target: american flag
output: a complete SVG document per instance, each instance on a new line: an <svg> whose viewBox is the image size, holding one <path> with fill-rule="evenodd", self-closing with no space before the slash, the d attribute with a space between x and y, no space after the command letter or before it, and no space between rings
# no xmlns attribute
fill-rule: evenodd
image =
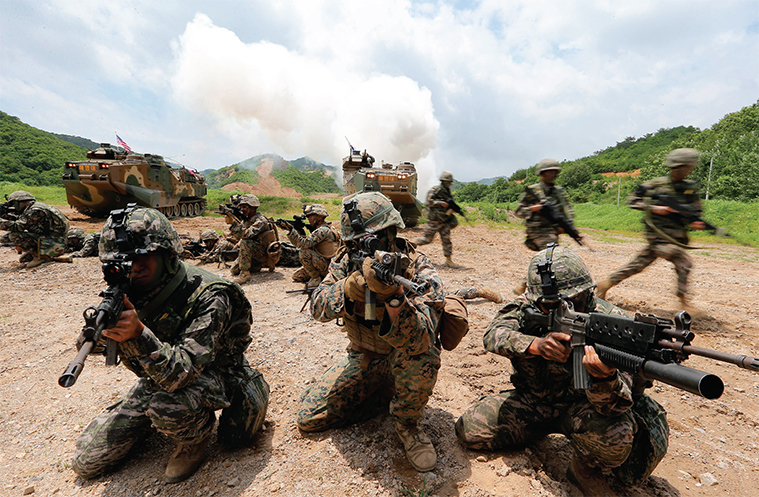
<svg viewBox="0 0 759 497"><path fill-rule="evenodd" d="M129 147L129 145L120 138L118 134L116 134L116 137L118 145L125 149L127 153L131 152L131 147Z"/></svg>

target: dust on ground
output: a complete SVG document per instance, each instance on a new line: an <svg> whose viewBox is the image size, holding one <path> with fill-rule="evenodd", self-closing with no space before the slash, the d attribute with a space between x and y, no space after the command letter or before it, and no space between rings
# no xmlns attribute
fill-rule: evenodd
<svg viewBox="0 0 759 497"><path fill-rule="evenodd" d="M156 434L143 441L120 470L88 482L77 478L69 466L76 439L88 422L130 388L136 378L122 366L106 368L102 356L90 357L78 382L70 389L59 388L56 380L75 355L74 341L83 324L82 310L100 302L98 292L105 287L98 259L76 259L73 264L47 264L31 270L19 269L14 250L3 247L0 251L0 435L0 495L102 496L389 496L420 495L423 488L438 496L581 496L564 476L572 451L563 436L551 436L519 451L487 453L464 450L454 435L454 421L480 396L509 388L510 363L505 358L484 352L481 335L500 306L484 300L469 301L471 329L456 351L444 352L437 385L421 421L440 457L435 471L419 475L407 462L388 414L349 428L305 435L296 428L295 416L302 391L343 354L348 340L334 323L319 323L300 310L306 296L284 293L300 287L291 281L293 269L283 268L255 275L244 288L254 310L253 341L246 355L273 387L265 427L254 447L230 452L212 443L204 466L185 483L164 485L163 472L174 443ZM649 392L667 409L671 432L669 453L644 485L627 490L630 496L754 496L759 485L759 376L731 365L693 356L687 365L719 375L727 385L723 397L712 402L660 383ZM695 262L691 277L695 305L707 311L710 317L694 322L695 346L759 356L759 253L757 249L715 242L691 253ZM515 224L496 227L464 224L453 231L454 259L464 268L446 269L439 239L421 249L433 260L447 288L488 285L510 299L513 286L522 279L532 253L522 245L522 228ZM626 309L670 317L677 309L674 272L668 262L660 261L609 291L608 300ZM585 231L590 250L563 239L585 259L597 280L627 262L642 245L641 238ZM174 220L178 232L196 237L203 227L226 228L221 218L207 217ZM63 206L73 225L89 231L100 229L103 220L91 220ZM229 278L229 269L211 264L204 267ZM407 233L410 238L421 232L418 228Z"/></svg>

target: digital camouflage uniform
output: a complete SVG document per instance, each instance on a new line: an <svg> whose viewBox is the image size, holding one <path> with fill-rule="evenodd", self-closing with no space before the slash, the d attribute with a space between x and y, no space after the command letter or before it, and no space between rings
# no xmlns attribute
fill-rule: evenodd
<svg viewBox="0 0 759 497"><path fill-rule="evenodd" d="M537 335L523 333L525 309L529 307L540 310L534 303L540 285L536 284L530 290L502 308L490 324L483 338L484 347L489 351L510 358L514 372L510 378L514 388L495 395L483 396L463 414L456 424L456 435L468 448L486 450L507 450L524 446L551 433L561 433L568 437L579 461L583 465L604 470L611 469L621 482L628 485L638 484L650 475L666 453L669 434L665 410L642 391L652 384L619 370L609 379L594 378L592 388L584 392L573 388L572 354L566 363L555 362L526 352ZM583 312L594 312L629 317L624 311L603 300L593 297ZM585 289L593 288L589 283Z"/></svg>
<svg viewBox="0 0 759 497"><path fill-rule="evenodd" d="M243 354L250 343L251 307L240 287L212 273L180 261L174 257L158 286L149 292L133 289L127 293L145 327L140 337L119 343L119 354L123 364L140 378L137 382L119 401L93 420L78 439L72 466L81 477L92 478L119 464L137 441L141 442L153 428L181 444L197 443L209 436L216 420L214 411L223 409L218 428L218 440L228 446L249 445L264 420L268 403L269 387L262 375L248 364ZM168 220L156 211L142 208L136 211L129 220L130 229L146 231L173 230ZM100 247L101 259L107 259L115 248L113 229L104 229ZM174 232L170 242L175 256L181 255L182 247L178 235Z"/></svg>
<svg viewBox="0 0 759 497"><path fill-rule="evenodd" d="M256 212L251 219L245 219L240 222L235 222L230 228L231 234L240 240L239 245L238 266L240 271L258 272L264 267L268 267L268 258L267 247L263 240L266 232L274 229L270 221L260 212Z"/></svg>
<svg viewBox="0 0 759 497"><path fill-rule="evenodd" d="M423 245L431 243L436 233L440 234L444 255L447 259L452 256L452 244L450 234L452 229L459 225L455 214L447 214L448 208L440 205L443 202L447 202L452 196L450 189L442 183L429 190L426 202L428 212L428 222L424 225L422 236L415 239L414 243L418 245Z"/></svg>
<svg viewBox="0 0 759 497"><path fill-rule="evenodd" d="M87 235L85 238L81 248L71 254L74 257L98 257L98 247L101 235L101 232L95 232Z"/></svg>
<svg viewBox="0 0 759 497"><path fill-rule="evenodd" d="M83 229L79 228L73 227L68 230L66 235L67 241L67 252L74 252L80 250L82 247L87 235Z"/></svg>
<svg viewBox="0 0 759 497"><path fill-rule="evenodd" d="M525 245L531 250L540 251L546 248L549 243L558 243L559 237L559 228L546 219L540 212L532 212L529 206L541 203L544 200L551 200L560 205L565 215L571 222L574 218L574 213L564 189L557 185L548 185L542 181L526 187L520 198L516 213L518 217L525 219L526 233Z"/></svg>
<svg viewBox="0 0 759 497"><path fill-rule="evenodd" d="M53 206L32 200L23 211L19 213L17 219L0 219L0 230L9 231L8 238L18 248L22 251L50 258L61 256L67 251L66 234L69 228L69 220L60 210Z"/></svg>
<svg viewBox="0 0 759 497"><path fill-rule="evenodd" d="M313 278L323 278L329 270L330 261L336 252L341 240L339 231L330 223L325 223L314 230L308 235L304 237L293 228L289 231L288 236L293 245L299 249L299 255L302 268L293 274L293 280L297 282L307 282Z"/></svg>
<svg viewBox="0 0 759 497"><path fill-rule="evenodd" d="M639 273L660 257L673 263L677 277L677 297L684 297L688 292L687 280L693 263L683 247L688 245L688 228L680 216L666 215L656 215L651 213L651 206L657 203L651 198L652 194L662 194L674 196L681 204L694 207L700 216L701 206L696 182L686 180L674 182L669 175L641 184L629 197L627 203L631 208L645 212L644 223L646 228L645 237L648 243L630 262L610 275L608 279L615 285L631 276Z"/></svg>

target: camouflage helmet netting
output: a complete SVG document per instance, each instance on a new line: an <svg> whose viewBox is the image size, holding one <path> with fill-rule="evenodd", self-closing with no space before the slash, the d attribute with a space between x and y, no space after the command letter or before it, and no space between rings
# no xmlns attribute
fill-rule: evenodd
<svg viewBox="0 0 759 497"><path fill-rule="evenodd" d="M83 240L85 239L87 235L86 235L85 231L80 228L73 227L68 230L66 234L67 239L74 239Z"/></svg>
<svg viewBox="0 0 759 497"><path fill-rule="evenodd" d="M551 268L555 274L557 285L559 292L567 297L571 298L584 291L595 287L589 269L582 259L570 248L558 246L553 249ZM527 298L534 301L542 295L541 290L541 282L537 267L538 263L546 260L547 250L543 250L532 258L528 267L527 284Z"/></svg>
<svg viewBox="0 0 759 497"><path fill-rule="evenodd" d="M357 207L364 222L365 233L373 233L391 226L396 226L401 229L406 227L399 212L394 208L390 200L384 194L377 192L366 192L351 195L343 199L343 208L340 215L341 232L343 240L351 240L356 236L351 227L349 217L345 210L345 204L353 199L357 200Z"/></svg>
<svg viewBox="0 0 759 497"><path fill-rule="evenodd" d="M160 212L151 208L140 207L128 214L127 222L127 229L133 250L143 253L147 253L162 249L179 256L183 253L183 247L179 236L169 220ZM116 235L113 224L113 217L110 215L103 228L99 244L100 260L112 259L117 255L121 254L116 244Z"/></svg>
<svg viewBox="0 0 759 497"><path fill-rule="evenodd" d="M207 230L203 230L200 234L200 237L201 241L212 240L218 240L219 236L217 232L213 229L205 229Z"/></svg>
<svg viewBox="0 0 759 497"><path fill-rule="evenodd" d="M31 200L33 201L37 199L30 193L26 191L20 190L12 192L7 198L8 202L21 202Z"/></svg>
<svg viewBox="0 0 759 497"><path fill-rule="evenodd" d="M700 154L697 150L690 148L679 148L669 152L665 160L665 165L670 168L674 168L683 165L699 165L699 158Z"/></svg>
<svg viewBox="0 0 759 497"><path fill-rule="evenodd" d="M543 172L553 170L560 171L561 169L559 162L554 159L547 158L540 161L537 166L535 171L539 176Z"/></svg>
<svg viewBox="0 0 759 497"><path fill-rule="evenodd" d="M448 171L444 171L440 176L440 181L453 181L453 175L452 173Z"/></svg>
<svg viewBox="0 0 759 497"><path fill-rule="evenodd" d="M239 204L240 205L246 204L252 207L260 207L260 202L257 196L252 194L245 194L240 197Z"/></svg>
<svg viewBox="0 0 759 497"><path fill-rule="evenodd" d="M312 204L304 207L304 213L306 216L314 214L315 215L326 217L329 215L325 206L321 204Z"/></svg>

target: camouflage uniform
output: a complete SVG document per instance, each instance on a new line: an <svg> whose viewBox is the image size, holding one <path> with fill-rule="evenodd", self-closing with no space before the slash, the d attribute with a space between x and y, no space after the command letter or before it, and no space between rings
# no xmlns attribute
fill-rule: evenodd
<svg viewBox="0 0 759 497"><path fill-rule="evenodd" d="M92 478L119 464L127 455L133 445L144 438L153 428L182 444L191 444L208 439L216 420L214 411L223 409L219 423L218 438L221 443L233 447L250 444L255 433L263 423L268 403L269 387L262 375L248 364L243 354L250 343L251 307L240 287L214 274L177 260L183 249L178 236L167 219L156 210L139 208L129 218L129 229L138 234L135 238L153 240L144 249L151 252L164 247L163 259L166 269L158 286L148 291L134 288L127 292L145 326L139 337L119 343L119 354L123 364L140 378L133 388L89 425L78 439L72 467L83 478ZM115 234L109 220L101 238L100 253L104 261L115 253ZM151 232L150 237L139 236L140 232Z"/></svg>
<svg viewBox="0 0 759 497"><path fill-rule="evenodd" d="M539 284L532 280L531 289L501 309L486 330L482 343L488 351L507 357L511 360L514 373L511 377L513 389L482 397L460 417L456 424L456 435L469 449L506 450L520 447L551 433L561 433L568 437L581 465L605 470L611 468L619 480L628 485L640 483L653 471L666 452L668 436L666 414L662 407L642 391L651 384L619 370L608 379L594 378L591 390L581 391L573 388L572 356L564 363L552 361L526 352L536 336L523 333L524 313L528 306L540 310L534 302L540 293ZM582 312L594 312L629 317L624 311L603 300L592 297ZM588 272L587 283L580 291L592 291L593 286Z"/></svg>
<svg viewBox="0 0 759 497"><path fill-rule="evenodd" d="M688 245L688 229L681 217L669 215L655 215L651 213L651 206L657 203L651 197L654 193L674 196L681 204L695 207L700 215L701 206L696 183L688 180L674 182L670 176L664 176L644 183L630 195L627 202L630 207L645 212L644 222L646 226L645 237L648 243L629 263L611 274L608 278L614 285L633 275L640 273L653 262L660 257L673 263L677 277L677 297L684 297L688 292L687 280L693 264L684 247Z"/></svg>
<svg viewBox="0 0 759 497"><path fill-rule="evenodd" d="M526 187L520 198L516 213L518 217L525 219L526 233L525 245L531 250L538 251L545 249L549 243L558 243L559 237L559 229L538 212L532 212L529 206L541 203L544 200L553 200L560 206L568 220L574 220L574 213L564 190L560 186L547 184L542 181Z"/></svg>
<svg viewBox="0 0 759 497"><path fill-rule="evenodd" d="M37 201L27 192L19 192L26 194L25 199L30 198L30 202L23 211L19 213L16 219L0 219L0 230L9 230L8 239L15 244L17 248L24 252L28 252L39 256L52 258L63 255L66 251L66 234L69 228L69 220L58 208ZM13 194L20 193L15 191L9 198L13 198Z"/></svg>
<svg viewBox="0 0 759 497"><path fill-rule="evenodd" d="M101 235L100 231L88 234L85 238L84 241L80 249L72 253L72 257L94 257L98 256L98 247Z"/></svg>
<svg viewBox="0 0 759 497"><path fill-rule="evenodd" d="M288 238L299 250L300 261L303 267L293 274L293 280L297 282L306 282L313 278L323 278L328 272L331 259L336 253L341 241L340 234L337 229L330 223L324 223L308 235L304 237L293 228L288 232Z"/></svg>
<svg viewBox="0 0 759 497"><path fill-rule="evenodd" d="M239 247L238 264L240 271L258 272L264 267L268 267L268 258L267 247L263 240L266 235L273 227L270 221L259 211L251 218L242 220L231 225L230 230L231 234L240 239Z"/></svg>
<svg viewBox="0 0 759 497"><path fill-rule="evenodd" d="M426 284L426 292L420 296L406 293L407 300L395 321L391 323L385 316L385 307L380 301L377 306L377 324L364 320L364 303L351 301L345 294L346 279L359 269L359 265L349 259L345 249L338 254L330 265L329 273L312 295L311 312L315 319L322 322L338 319L343 322L350 341L348 355L334 365L304 393L297 415L297 425L304 431L320 431L361 421L376 415L389 403L390 411L398 426L415 427L435 385L440 362L440 350L436 344L436 329L443 309L444 297L441 279L427 257L418 253L404 239L394 238L395 249L409 255L413 261L409 269L409 279L419 284ZM349 197L376 204L361 210L365 218L378 211L377 206L388 209L370 217L380 223L373 231L378 231L389 226L404 226L399 214L385 197L377 192L360 194ZM350 241L353 237L347 215L344 211L341 218L343 240Z"/></svg>
<svg viewBox="0 0 759 497"><path fill-rule="evenodd" d="M215 243L212 250L200 257L201 263L220 262L226 261L222 252L234 250L238 242L235 238L221 236Z"/></svg>
<svg viewBox="0 0 759 497"><path fill-rule="evenodd" d="M440 233L444 257L449 258L452 254L452 244L450 236L451 230L459 225L455 214L447 214L448 208L440 205L452 198L452 194L449 188L441 182L441 184L434 187L428 192L426 203L428 211L428 222L424 225L422 236L415 239L414 243L418 245L423 245L431 243L436 233Z"/></svg>
<svg viewBox="0 0 759 497"><path fill-rule="evenodd" d="M67 242L67 252L74 252L80 250L82 247L87 235L81 228L72 227L68 230L66 234Z"/></svg>

